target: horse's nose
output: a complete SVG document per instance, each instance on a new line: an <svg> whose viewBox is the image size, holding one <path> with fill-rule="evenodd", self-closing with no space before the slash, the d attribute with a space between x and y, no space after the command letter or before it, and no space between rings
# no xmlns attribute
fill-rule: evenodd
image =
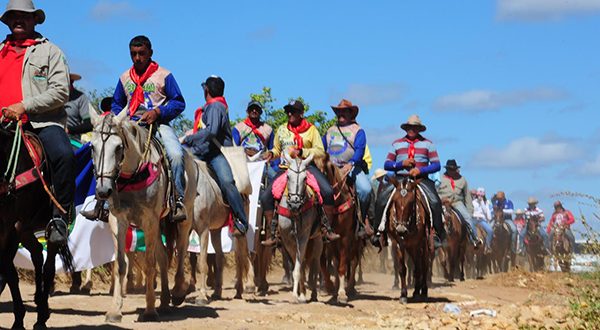
<svg viewBox="0 0 600 330"><path fill-rule="evenodd" d="M97 199L102 200L106 200L109 198L113 191L112 187L101 186L96 188L96 195Z"/></svg>
<svg viewBox="0 0 600 330"><path fill-rule="evenodd" d="M398 225L397 225L395 229L398 234L401 235L405 234L409 231L408 230L405 225L400 224Z"/></svg>

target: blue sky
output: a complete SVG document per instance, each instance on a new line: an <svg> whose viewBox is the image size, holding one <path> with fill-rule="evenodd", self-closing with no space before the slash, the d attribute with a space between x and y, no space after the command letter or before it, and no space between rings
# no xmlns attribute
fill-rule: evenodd
<svg viewBox="0 0 600 330"><path fill-rule="evenodd" d="M200 84L210 73L224 77L232 117L244 116L244 107L250 93L259 92L263 86L270 86L280 106L290 97L303 96L313 108L331 112L329 107L344 96L360 106L359 123L365 128L376 166L381 167L391 142L402 135L399 125L413 113L419 114L428 128L424 135L436 142L442 162L454 157L462 166L462 172L473 187L484 186L489 193L503 189L518 207L525 207L527 196L536 195L549 216L554 192L573 191L599 196L597 185L600 178L600 128L598 110L600 103L600 47L597 41L600 28L600 0L394 1L187 1L37 0L35 4L46 11L47 21L37 29L65 50L72 70L84 76L78 85L86 89L114 88L119 75L131 65L128 53L128 41L137 34L148 35L154 44L154 60L174 72L188 104L185 115L191 119L194 109L203 104ZM579 206L573 200L565 199L566 206L576 211Z"/></svg>

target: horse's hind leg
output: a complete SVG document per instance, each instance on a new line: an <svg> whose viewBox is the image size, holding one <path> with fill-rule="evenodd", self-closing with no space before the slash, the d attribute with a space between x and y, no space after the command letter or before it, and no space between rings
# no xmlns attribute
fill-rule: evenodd
<svg viewBox="0 0 600 330"><path fill-rule="evenodd" d="M170 306L171 296L169 286L169 273L168 275L169 264L167 252L165 248L162 244L155 244L155 252L154 252L156 263L158 263L160 274L161 291L160 298L160 303L159 310L161 313L169 310ZM156 275L153 275L153 281L152 291L154 291L156 278ZM160 239L160 230L158 235ZM148 273L147 276L151 276ZM145 265L148 266L148 263Z"/></svg>
<svg viewBox="0 0 600 330"><path fill-rule="evenodd" d="M155 306L156 300L155 288L156 274L156 268L157 258L158 256L159 266L161 274L161 308L166 301L167 307L170 300L168 281L168 276L166 266L166 253L163 247L158 247L157 240L162 243L160 236L160 232L156 224L152 227L145 228L146 240L145 266L146 280L146 307L142 317L143 321L158 321L158 314ZM165 292L167 296L165 300ZM165 280L167 281L165 286Z"/></svg>
<svg viewBox="0 0 600 330"><path fill-rule="evenodd" d="M196 299L195 303L198 305L204 305L208 304L208 298L206 280L207 275L208 271L207 254L208 248L209 230L206 228L205 230L196 232L199 234L200 241L200 245L199 272L199 278L198 283L200 291L199 295Z"/></svg>
<svg viewBox="0 0 600 330"><path fill-rule="evenodd" d="M24 329L24 323L25 309L19 287L19 281L18 274L12 262L18 248L18 243L16 240L15 235L10 235L10 241L6 244L7 248L3 251L0 252L0 274L8 286L11 293L13 304L13 312L15 320L12 326L13 329Z"/></svg>
<svg viewBox="0 0 600 330"><path fill-rule="evenodd" d="M224 264L224 254L222 249L221 234L221 229L216 230L210 230L210 237L212 245L215 250L215 259L214 282L214 290L211 299L216 300L222 299L223 282Z"/></svg>
<svg viewBox="0 0 600 330"><path fill-rule="evenodd" d="M184 301L186 296L189 291L189 282L187 281L184 269L185 258L188 254L189 238L189 234L191 230L192 221L185 221L178 224L178 235L176 244L177 254L177 268L174 286L172 290L172 302L174 306L181 305ZM191 212L187 213L191 215Z"/></svg>

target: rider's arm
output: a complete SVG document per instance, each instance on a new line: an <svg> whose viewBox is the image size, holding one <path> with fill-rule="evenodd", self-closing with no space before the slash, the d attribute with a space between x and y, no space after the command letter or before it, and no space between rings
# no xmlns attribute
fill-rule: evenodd
<svg viewBox="0 0 600 330"><path fill-rule="evenodd" d="M281 131L287 128L284 127L286 126L280 126L277 130L275 134L273 145L273 147L269 151L273 154L273 158L279 158L281 155Z"/></svg>
<svg viewBox="0 0 600 330"><path fill-rule="evenodd" d="M566 218L567 216L566 224L570 226L570 225L574 223L575 221L574 217L571 211L565 210Z"/></svg>
<svg viewBox="0 0 600 330"><path fill-rule="evenodd" d="M64 54L57 46L50 44L49 55L47 65L47 74L46 87L44 91L34 96L28 97L22 100L22 103L26 113L33 114L42 113L55 110L65 104L69 98L69 77L67 65ZM40 64L40 68L46 64L43 58L41 63L35 63ZM44 47L43 43L40 47Z"/></svg>
<svg viewBox="0 0 600 330"><path fill-rule="evenodd" d="M393 145L392 145L391 149L387 155L386 160L384 164L384 169L387 171L393 171L395 172L404 169L402 165L402 161L398 162L396 160L396 150Z"/></svg>
<svg viewBox="0 0 600 330"><path fill-rule="evenodd" d="M267 138L267 144L266 146L267 150L271 150L273 148L274 144L274 133L272 130L270 134Z"/></svg>
<svg viewBox="0 0 600 330"><path fill-rule="evenodd" d="M365 152L366 144L367 144L366 135L363 129L360 129L357 133L354 140L354 148L355 148L353 157L351 158L349 162L353 164L361 163L363 160Z"/></svg>
<svg viewBox="0 0 600 330"><path fill-rule="evenodd" d="M468 212L471 214L473 214L474 210L473 205L473 200L469 191L468 183L465 179L465 186L462 192Z"/></svg>
<svg viewBox="0 0 600 330"><path fill-rule="evenodd" d="M127 95L126 95L122 84L120 79L119 79L113 95L113 101L111 105L111 111L116 115L120 113L127 104Z"/></svg>
<svg viewBox="0 0 600 330"><path fill-rule="evenodd" d="M308 145L311 147L303 147L301 150L301 157L306 158L311 154L315 157L325 157L325 152L321 138L319 133L315 126L311 126L305 134L307 134L303 137L305 146Z"/></svg>
<svg viewBox="0 0 600 330"><path fill-rule="evenodd" d="M165 78L165 82L164 91L166 96L166 100L165 104L158 106L160 113L161 122L168 123L184 111L185 107L185 101L178 85L175 79L171 73Z"/></svg>
<svg viewBox="0 0 600 330"><path fill-rule="evenodd" d="M427 156L429 160L429 165L422 167L419 168L421 174L425 174L425 175L437 172L441 169L441 165L440 163L438 154L436 149L433 143L429 143L427 149Z"/></svg>

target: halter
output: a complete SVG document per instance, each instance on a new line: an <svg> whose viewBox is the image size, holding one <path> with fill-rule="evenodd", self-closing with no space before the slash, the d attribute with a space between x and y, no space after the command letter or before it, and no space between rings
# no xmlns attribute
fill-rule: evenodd
<svg viewBox="0 0 600 330"><path fill-rule="evenodd" d="M413 215L409 215L409 219L408 223L404 224L405 223L399 223L397 216L392 219L393 221L394 227L397 227L399 225L410 225L411 221L410 220L414 218L415 224L418 223L419 218L418 213L418 205L419 205L418 201L416 187L415 190L415 210ZM416 184L414 179L410 178L406 178L400 182L398 192L402 198L406 197L408 193L408 188L409 184L414 183ZM404 209L402 206L402 213L399 215L402 216Z"/></svg>
<svg viewBox="0 0 600 330"><path fill-rule="evenodd" d="M306 198L306 194L305 193L303 194L297 193L300 189L300 180L296 180L295 192L293 193L290 192L288 188L288 198L292 196L298 196L301 202L304 203ZM299 177L301 173L307 171L306 167L303 171L293 169L290 167L288 167L288 171L295 173L297 177Z"/></svg>
<svg viewBox="0 0 600 330"><path fill-rule="evenodd" d="M106 143L111 136L117 136L121 139L124 148L128 148L127 140L121 136L118 132L111 132L113 127L108 121L114 117L108 115L103 117L101 126L100 130L94 130L95 133L100 134L101 138L101 145L99 158L98 165L94 167L94 174L96 178L101 180L105 178L112 181L116 181L120 174L123 162L124 162L124 152L121 157L118 163L114 170L108 173L104 173L104 161L105 149ZM106 131L106 127L108 127L108 131ZM96 169L99 168L99 171Z"/></svg>

